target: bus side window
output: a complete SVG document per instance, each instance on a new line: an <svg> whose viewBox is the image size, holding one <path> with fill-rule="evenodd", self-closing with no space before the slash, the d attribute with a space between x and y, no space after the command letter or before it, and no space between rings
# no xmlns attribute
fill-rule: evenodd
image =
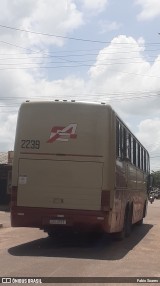
<svg viewBox="0 0 160 286"><path fill-rule="evenodd" d="M138 160L138 168L141 168L140 160L141 162L140 157L140 148L141 150L140 145L141 144L137 143L138 145L138 150L137 154Z"/></svg>
<svg viewBox="0 0 160 286"><path fill-rule="evenodd" d="M131 134L129 132L129 158L131 162Z"/></svg>
<svg viewBox="0 0 160 286"><path fill-rule="evenodd" d="M119 132L120 134L119 129L119 122L120 121L116 120L116 157L120 157L120 137Z"/></svg>
<svg viewBox="0 0 160 286"><path fill-rule="evenodd" d="M120 158L122 158L123 154L122 156L123 142L123 131L121 123L120 126L120 149L119 147L120 151Z"/></svg>
<svg viewBox="0 0 160 286"><path fill-rule="evenodd" d="M124 140L124 130L122 125L117 119L116 124L116 153L117 157L121 158L122 160L123 156Z"/></svg>
<svg viewBox="0 0 160 286"><path fill-rule="evenodd" d="M131 160L131 135L127 130L126 132L126 157L130 162Z"/></svg>
<svg viewBox="0 0 160 286"><path fill-rule="evenodd" d="M126 148L127 144L127 138L126 129L127 128L123 127L123 158L124 160L127 156L127 146Z"/></svg>
<svg viewBox="0 0 160 286"><path fill-rule="evenodd" d="M133 137L131 135L131 162L133 165Z"/></svg>
<svg viewBox="0 0 160 286"><path fill-rule="evenodd" d="M146 173L146 151L144 149L144 170Z"/></svg>
<svg viewBox="0 0 160 286"><path fill-rule="evenodd" d="M134 137L133 139L133 163L136 167L136 159L137 155L135 154L137 154L136 150L137 152L136 147L136 141Z"/></svg>
<svg viewBox="0 0 160 286"><path fill-rule="evenodd" d="M120 122L120 156L123 161L126 157L127 152L126 149L126 129Z"/></svg>
<svg viewBox="0 0 160 286"><path fill-rule="evenodd" d="M147 170L149 174L150 172L150 165L149 154L147 152L148 165L148 170Z"/></svg>
<svg viewBox="0 0 160 286"><path fill-rule="evenodd" d="M143 148L141 146L141 168L143 171L143 165L144 167L143 161L144 163L143 156Z"/></svg>

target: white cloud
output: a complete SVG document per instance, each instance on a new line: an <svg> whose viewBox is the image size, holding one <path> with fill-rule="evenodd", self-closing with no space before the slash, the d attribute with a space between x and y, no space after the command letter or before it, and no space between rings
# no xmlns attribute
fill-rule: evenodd
<svg viewBox="0 0 160 286"><path fill-rule="evenodd" d="M50 34L65 36L79 27L83 24L83 16L81 12L77 9L76 5L73 0L63 0L59 1L55 0L39 0L35 1L29 0L19 0L13 1L8 0L0 2L0 10L4 12L0 16L0 22L4 25L26 30ZM23 40L23 46L35 46L42 47L50 44L63 45L64 39L61 38L44 36L23 32L6 29L1 27L0 30L1 40L12 42L14 36L14 43L21 43Z"/></svg>
<svg viewBox="0 0 160 286"><path fill-rule="evenodd" d="M156 156L160 150L160 92L160 55L152 62L144 56L145 46L145 42L143 38L136 39L122 35L115 38L98 52L95 63L92 56L92 66L88 71L88 75L81 73L81 66L78 72L79 76L75 76L75 69L68 69L65 78L59 71L54 68L52 74L60 74L59 79L55 80L47 70L43 70L38 62L45 63L44 59L40 58L44 54L40 53L34 55L39 57L39 59L33 59L33 54L28 54L26 48L30 50L36 51L41 49L47 53L52 50L52 45L61 46L67 42L62 38L54 37L50 37L7 29L0 27L0 34L1 38L0 53L2 55L6 54L0 62L0 132L1 136L0 145L0 151L6 151L13 149L17 112L17 110L21 102L27 99L72 99L90 101L106 102L110 103L121 116L136 130L136 124L141 120L138 129L137 135L151 153ZM4 25L45 33L66 36L68 36L76 30L86 24L86 20L94 20L93 16L97 17L98 13L104 12L109 2L108 0L39 0L35 1L31 0L4 0L0 2L0 23ZM152 19L160 14L160 0L135 0L135 3L140 6L142 10L138 16L140 20ZM121 24L110 18L112 20L97 18L97 28L101 22L101 32L118 30ZM24 49L17 49L11 45L2 43L2 41L24 47ZM90 64L90 55L83 60L85 65ZM154 160L152 165L158 168L158 161ZM24 69L27 67L33 67L34 64L35 69ZM83 62L77 63L77 65L83 65ZM20 51L27 54L21 55ZM80 58L73 58L78 61ZM70 61L69 65L73 65ZM11 69L6 70L7 67Z"/></svg>
<svg viewBox="0 0 160 286"><path fill-rule="evenodd" d="M94 11L98 13L103 12L101 11L105 10L106 7L108 3L108 0L81 0L81 2L82 2L85 9L89 10L94 12Z"/></svg>
<svg viewBox="0 0 160 286"><path fill-rule="evenodd" d="M3 151L3 150L7 152L8 151L13 149L15 134L17 119L17 114L13 114L7 115L5 112L4 114L2 108L0 108L0 123L1 121L0 128L1 139L0 142L0 150Z"/></svg>
<svg viewBox="0 0 160 286"><path fill-rule="evenodd" d="M138 116L144 116L149 119L156 113L157 118L160 118L160 98L159 94L160 86L160 77L159 73L160 67L160 56L152 63L146 60L143 54L145 47L145 41L141 38L137 40L133 38L122 35L113 39L106 47L99 51L95 62L89 70L87 79L84 79L82 75L78 77L69 75L64 78L57 80L52 79L48 80L36 63L36 69L31 73L27 70L21 70L17 69L11 70L0 70L0 105L6 105L6 109L1 107L0 119L1 121L0 130L1 136L0 151L8 151L8 149L13 149L14 138L16 119L16 113L14 108L27 99L39 98L42 99L70 99L105 102L109 102L115 109L131 125L131 117L136 120ZM151 124L152 128L149 129L149 122L142 121L139 130L138 135L142 141L149 142L150 129L153 128L154 134L158 134L155 126L159 126L160 119L156 119L152 119ZM151 141L153 145L151 151L155 151L160 150L160 139ZM29 55L25 55L27 61L32 63L33 59L31 59ZM14 54L17 51L12 48ZM14 114L9 114L10 110Z"/></svg>
<svg viewBox="0 0 160 286"><path fill-rule="evenodd" d="M159 94L160 84L159 72L160 68L160 59L158 56L153 64L144 59L143 53L144 47L140 45L136 40L130 37L120 36L113 39L110 45L99 52L95 65L91 67L89 72L91 85L93 90L103 94L105 91L104 99L112 103L117 109L130 114L148 115L153 113L155 111L160 112L159 105L159 97L154 96Z"/></svg>
<svg viewBox="0 0 160 286"><path fill-rule="evenodd" d="M160 1L158 0L136 0L136 4L141 6L142 10L139 14L138 17L139 20L145 20L152 19L158 16L160 16Z"/></svg>
<svg viewBox="0 0 160 286"><path fill-rule="evenodd" d="M146 147L150 154L151 164L151 171L154 167L154 170L160 170L160 118L155 118L151 119L148 119L144 120L139 124L138 129L139 129L136 135L139 139Z"/></svg>
<svg viewBox="0 0 160 286"><path fill-rule="evenodd" d="M100 33L103 34L107 32L118 30L119 30L122 25L122 24L115 21L111 22L107 21L102 21L102 19L99 23L100 27Z"/></svg>

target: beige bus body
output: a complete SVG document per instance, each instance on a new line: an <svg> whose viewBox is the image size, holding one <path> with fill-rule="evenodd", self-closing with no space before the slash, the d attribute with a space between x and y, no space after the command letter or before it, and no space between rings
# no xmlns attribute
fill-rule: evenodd
<svg viewBox="0 0 160 286"><path fill-rule="evenodd" d="M140 171L125 160L116 159L116 121L117 115L109 105L102 104L55 101L56 102L27 102L21 105L18 118L15 144L13 168L12 181L12 203L11 214L12 226L17 226L38 227L50 233L67 229L80 230L97 230L109 233L122 232L124 225L126 207L132 208L132 223L142 220L146 209L146 179L144 172Z"/></svg>

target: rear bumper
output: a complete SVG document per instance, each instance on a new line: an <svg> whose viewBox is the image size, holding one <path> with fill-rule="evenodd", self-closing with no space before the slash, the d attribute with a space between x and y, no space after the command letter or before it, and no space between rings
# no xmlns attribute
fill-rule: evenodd
<svg viewBox="0 0 160 286"><path fill-rule="evenodd" d="M109 212L97 211L72 210L58 209L34 208L26 207L11 207L11 223L12 227L28 227L39 228L45 230L53 230L59 228L61 229L66 228L71 228L77 230L87 231L92 230L98 230L104 232L109 232ZM66 223L65 224L61 224L62 221Z"/></svg>

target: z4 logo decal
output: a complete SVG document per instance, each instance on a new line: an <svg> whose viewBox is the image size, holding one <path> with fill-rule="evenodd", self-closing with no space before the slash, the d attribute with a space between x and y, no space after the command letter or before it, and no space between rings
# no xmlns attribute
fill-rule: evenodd
<svg viewBox="0 0 160 286"><path fill-rule="evenodd" d="M51 130L51 132L49 140L48 139L47 143L52 143L56 141L65 141L65 142L69 140L70 139L76 139L77 137L76 131L77 127L77 124L69 124L68 126L64 127L58 126L54 126Z"/></svg>

